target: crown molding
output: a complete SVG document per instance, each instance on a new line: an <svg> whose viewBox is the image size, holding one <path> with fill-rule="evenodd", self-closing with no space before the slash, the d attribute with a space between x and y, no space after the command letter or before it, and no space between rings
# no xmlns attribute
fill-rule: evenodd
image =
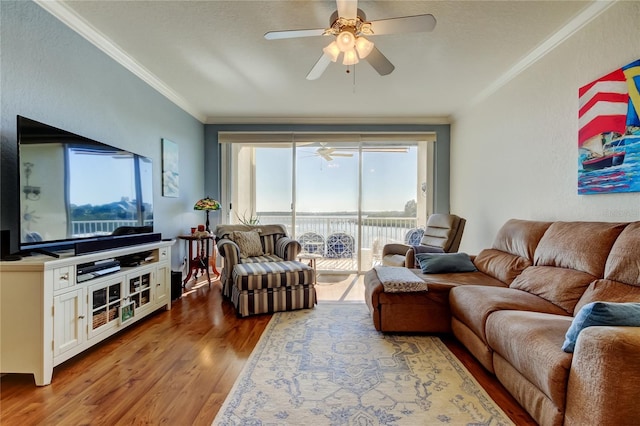
<svg viewBox="0 0 640 426"><path fill-rule="evenodd" d="M275 117L217 117L208 117L204 124L304 124L355 125L361 124L366 125L378 124L385 125L446 125L451 123L450 117L413 117L409 116L405 117L329 117L283 117L279 116Z"/></svg>
<svg viewBox="0 0 640 426"><path fill-rule="evenodd" d="M182 97L160 79L139 63L115 43L87 22L68 6L60 1L42 0L34 0L34 2L84 38L149 85L176 105L202 123L203 124L207 118Z"/></svg>
<svg viewBox="0 0 640 426"><path fill-rule="evenodd" d="M486 99L556 48L566 40L575 34L594 19L620 0L596 0L592 3L583 9L560 29L545 40L519 61L492 83L479 93L463 107L452 115L453 121L467 110L478 104Z"/></svg>

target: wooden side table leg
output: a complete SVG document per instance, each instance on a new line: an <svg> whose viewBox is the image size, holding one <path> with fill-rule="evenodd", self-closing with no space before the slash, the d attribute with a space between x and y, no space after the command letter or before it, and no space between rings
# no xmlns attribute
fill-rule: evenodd
<svg viewBox="0 0 640 426"><path fill-rule="evenodd" d="M217 260L217 249L214 241L214 243L212 253L209 263L214 274L214 275L219 277L221 275L217 268L216 264Z"/></svg>
<svg viewBox="0 0 640 426"><path fill-rule="evenodd" d="M183 281L183 285L182 285L184 288L190 279L191 278L193 269L192 268L190 262L191 264L191 260L189 261L188 272L186 277Z"/></svg>
<svg viewBox="0 0 640 426"><path fill-rule="evenodd" d="M187 241L188 249L188 254L187 265L188 272L185 279L183 281L182 287L184 288L190 279L192 275L193 271L193 252L192 243L191 241Z"/></svg>

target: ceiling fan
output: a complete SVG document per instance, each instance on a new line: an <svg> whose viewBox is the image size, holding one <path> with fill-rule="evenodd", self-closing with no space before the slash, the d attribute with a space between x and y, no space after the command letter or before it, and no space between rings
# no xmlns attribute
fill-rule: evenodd
<svg viewBox="0 0 640 426"><path fill-rule="evenodd" d="M316 150L315 155L319 156L328 161L332 161L334 157L353 157L353 153L336 152L336 149L331 147L321 146Z"/></svg>
<svg viewBox="0 0 640 426"><path fill-rule="evenodd" d="M329 28L295 30L273 31L268 32L263 36L269 40L316 36L334 36L335 40L325 47L321 56L306 77L309 81L318 79L331 62L336 62L339 56L343 53L343 65L354 65L364 58L380 75L388 75L396 68L375 46L373 42L367 40L364 36L373 36L389 34L432 31L436 24L436 19L430 14L400 17L371 21L367 21L364 12L357 7L357 0L337 0L337 10L331 15Z"/></svg>
<svg viewBox="0 0 640 426"><path fill-rule="evenodd" d="M368 152L408 152L407 147L364 147L360 148L354 147L343 147L339 148L329 147L322 143L320 147L316 149L314 155L321 157L327 161L332 161L334 157L353 157L353 152L359 152L357 151Z"/></svg>

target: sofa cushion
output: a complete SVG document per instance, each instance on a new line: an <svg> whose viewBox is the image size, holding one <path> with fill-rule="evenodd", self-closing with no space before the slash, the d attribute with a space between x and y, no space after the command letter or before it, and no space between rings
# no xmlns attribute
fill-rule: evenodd
<svg viewBox="0 0 640 426"><path fill-rule="evenodd" d="M233 231L231 238L238 246L240 250L240 257L244 258L256 256L261 256L265 254L263 250L260 235L260 230L258 229L248 231Z"/></svg>
<svg viewBox="0 0 640 426"><path fill-rule="evenodd" d="M514 278L520 274L524 269L533 263L529 260L521 256L494 249L484 249L474 258L474 263L478 270L499 280L508 285L512 282Z"/></svg>
<svg viewBox="0 0 640 426"><path fill-rule="evenodd" d="M546 312L569 316L563 309L535 295L516 289L501 287L469 286L461 286L451 289L449 299L452 315L469 328L479 337L486 342L485 329L485 323L488 317L494 312L502 310L516 310Z"/></svg>
<svg viewBox="0 0 640 426"><path fill-rule="evenodd" d="M384 257L384 261L383 263L385 266L404 267L406 258L404 255L394 254L389 254Z"/></svg>
<svg viewBox="0 0 640 426"><path fill-rule="evenodd" d="M622 231L612 247L606 262L604 278L636 286L640 286L640 222L632 222Z"/></svg>
<svg viewBox="0 0 640 426"><path fill-rule="evenodd" d="M575 306L586 289L596 278L589 274L571 269L567 269L547 266L533 266L526 269L517 277L511 283L510 287L528 292L543 298L560 307L570 314L573 314Z"/></svg>
<svg viewBox="0 0 640 426"><path fill-rule="evenodd" d="M494 278L479 271L464 273L451 273L429 274L424 274L419 270L414 270L426 283L437 283L454 287L454 286L465 285L475 285L507 288L506 284Z"/></svg>
<svg viewBox="0 0 640 426"><path fill-rule="evenodd" d="M272 262L279 262L285 260L285 259L273 254L269 254L271 255L256 256L248 257L242 259L242 263L251 263Z"/></svg>
<svg viewBox="0 0 640 426"><path fill-rule="evenodd" d="M531 260L533 260L535 250L540 240L552 222L545 222L514 219L510 219L501 227L496 236L493 243L492 248Z"/></svg>
<svg viewBox="0 0 640 426"><path fill-rule="evenodd" d="M573 269L587 273L599 278L603 278L605 263L615 241L627 224L623 223L595 222L556 222L551 224L537 246L534 257L534 264L540 266L552 266Z"/></svg>
<svg viewBox="0 0 640 426"><path fill-rule="evenodd" d="M630 285L615 281L603 279L604 280L596 280L590 284L576 305L574 311L576 312L582 308L587 303L598 301L621 302L633 302L640 303L640 286Z"/></svg>
<svg viewBox="0 0 640 426"><path fill-rule="evenodd" d="M566 352L573 352L579 334L584 328L592 326L629 326L636 327L640 326L640 303L622 303L600 302L592 302L583 306L574 318L570 327L567 331L565 336L565 340L562 346L562 350Z"/></svg>
<svg viewBox="0 0 640 426"><path fill-rule="evenodd" d="M420 266L421 271L426 274L437 273L470 272L478 271L477 270L467 253L422 253L420 254L416 254L416 258Z"/></svg>
<svg viewBox="0 0 640 426"><path fill-rule="evenodd" d="M560 349L567 329L571 326L572 317L535 312L513 311L501 311L491 314L487 320L486 331L487 341L493 350L512 365L519 373L541 391L560 409L564 408L570 366L572 359L572 355L564 352Z"/></svg>
<svg viewBox="0 0 640 426"><path fill-rule="evenodd" d="M301 262L295 261L284 261L280 262L267 262L238 264L234 266L233 273L233 278L234 286L240 291L250 291L268 288L277 288L285 286L290 287L301 285L312 285L314 281L315 271L309 266Z"/></svg>

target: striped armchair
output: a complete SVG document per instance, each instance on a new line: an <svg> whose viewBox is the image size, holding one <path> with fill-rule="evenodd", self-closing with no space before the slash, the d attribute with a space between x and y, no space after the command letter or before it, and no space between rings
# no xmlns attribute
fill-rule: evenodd
<svg viewBox="0 0 640 426"><path fill-rule="evenodd" d="M235 265L245 263L274 262L296 260L298 254L301 250L301 246L299 242L288 237L286 229L284 225L250 225L239 224L235 225L218 225L215 231L217 248L224 259L224 264L221 274L221 278L223 289L223 295L231 298L232 274ZM263 255L257 256L241 257L240 247L233 239L233 232L238 231L245 232L260 229L260 240L262 247Z"/></svg>

